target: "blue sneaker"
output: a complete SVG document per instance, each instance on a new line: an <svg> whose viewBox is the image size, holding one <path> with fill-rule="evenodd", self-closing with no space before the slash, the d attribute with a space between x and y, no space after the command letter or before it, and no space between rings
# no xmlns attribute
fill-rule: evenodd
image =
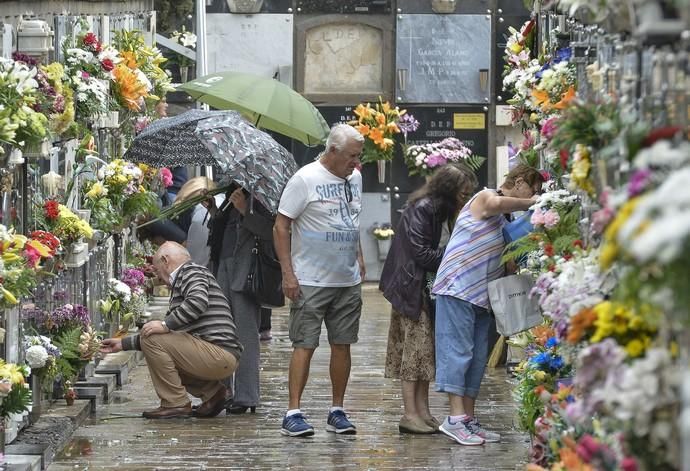
<svg viewBox="0 0 690 471"><path fill-rule="evenodd" d="M356 427L349 421L347 416L344 411L340 410L336 410L329 413L327 423L326 430L329 432L333 432L337 434L356 434Z"/></svg>
<svg viewBox="0 0 690 471"><path fill-rule="evenodd" d="M310 436L314 434L314 430L312 426L308 424L303 414L298 413L290 416L285 416L282 423L281 434L287 436L295 437L302 436Z"/></svg>

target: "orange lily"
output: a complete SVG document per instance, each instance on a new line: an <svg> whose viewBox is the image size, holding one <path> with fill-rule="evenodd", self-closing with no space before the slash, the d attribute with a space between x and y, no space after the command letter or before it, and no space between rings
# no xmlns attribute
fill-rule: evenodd
<svg viewBox="0 0 690 471"><path fill-rule="evenodd" d="M365 136L369 135L371 129L370 126L369 126L365 124L360 124L356 126L355 127L361 135Z"/></svg>
<svg viewBox="0 0 690 471"><path fill-rule="evenodd" d="M356 115L360 118L360 122L363 119L369 119L371 116L373 111L368 102L365 106L364 104L359 104L354 111L355 115Z"/></svg>
<svg viewBox="0 0 690 471"><path fill-rule="evenodd" d="M570 86L559 102L556 103L553 107L556 109L561 110L567 107L570 103L575 97L575 90L573 86Z"/></svg>
<svg viewBox="0 0 690 471"><path fill-rule="evenodd" d="M543 111L547 111L551 109L553 105L551 104L549 95L545 90L541 90L533 89L531 93L534 100L537 106L540 106Z"/></svg>

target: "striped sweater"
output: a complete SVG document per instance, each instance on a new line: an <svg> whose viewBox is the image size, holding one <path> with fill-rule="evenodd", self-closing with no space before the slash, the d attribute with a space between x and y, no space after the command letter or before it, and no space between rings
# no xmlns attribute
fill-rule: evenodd
<svg viewBox="0 0 690 471"><path fill-rule="evenodd" d="M225 349L239 359L243 348L239 342L232 312L228 301L211 272L205 267L187 261L179 269L172 287L169 309L165 319L166 325L170 330L188 333L208 342ZM122 342L123 350L141 350L139 334L124 338Z"/></svg>
<svg viewBox="0 0 690 471"><path fill-rule="evenodd" d="M500 260L505 245L502 229L507 219L502 215L491 216L485 219L477 220L471 215L470 206L479 193L465 205L458 217L438 271L432 292L437 295L445 295L457 298L489 310L488 283L504 275L504 267Z"/></svg>

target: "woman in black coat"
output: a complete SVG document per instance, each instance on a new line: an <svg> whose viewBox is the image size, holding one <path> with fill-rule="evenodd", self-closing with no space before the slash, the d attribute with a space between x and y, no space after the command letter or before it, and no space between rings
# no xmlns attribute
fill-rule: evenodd
<svg viewBox="0 0 690 471"><path fill-rule="evenodd" d="M439 423L430 413L428 399L429 383L435 379L435 362L433 321L426 279L434 275L440 264L445 247L439 247L444 222L451 224L456 215L474 192L477 185L476 176L463 164L448 164L438 169L423 187L411 195L397 227L381 276L379 288L392 306L386 361L385 377L401 379L404 413L399 423L399 432L404 433L436 433Z"/></svg>

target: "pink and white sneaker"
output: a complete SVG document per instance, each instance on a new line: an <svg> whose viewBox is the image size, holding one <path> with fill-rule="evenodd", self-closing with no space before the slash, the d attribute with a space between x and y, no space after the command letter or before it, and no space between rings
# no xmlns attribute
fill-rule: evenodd
<svg viewBox="0 0 690 471"><path fill-rule="evenodd" d="M469 430L464 422L460 421L456 423L451 423L449 417L446 417L443 423L440 425L439 430L458 443L467 446L472 446L483 445L485 441L483 438L475 434Z"/></svg>

